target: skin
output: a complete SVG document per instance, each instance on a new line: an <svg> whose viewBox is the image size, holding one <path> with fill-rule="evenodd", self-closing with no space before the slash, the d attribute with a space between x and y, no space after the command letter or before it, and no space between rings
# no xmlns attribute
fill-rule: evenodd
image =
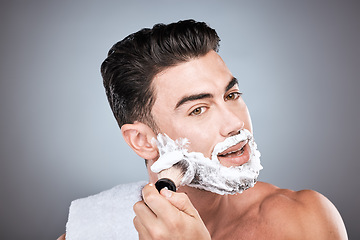
<svg viewBox="0 0 360 240"><path fill-rule="evenodd" d="M157 147L152 144L151 139L157 135L145 124L136 121L134 124L126 124L121 129L125 140L136 153L143 158L148 159L148 171L150 184L146 185L142 191L144 200L136 203L134 207L135 214L134 225L139 234L139 239L275 239L327 239L347 239L346 230L340 215L332 203L322 195L314 191L306 190L296 192L286 189L282 189L267 183L259 182L253 187L240 194L232 195L220 195L186 186L180 187L178 192L174 193L164 189L159 194L153 185L158 179L157 175L150 170L151 165L159 158ZM153 84L157 96L152 111L152 115L160 130L173 139L185 137L190 141L189 150L203 153L206 157L210 157L215 145L244 128L252 132L252 125L249 113L245 103L241 97L239 86L230 84L234 77L216 52L211 51L204 56L169 68L154 77ZM229 167L243 164L235 158L219 158L222 165ZM179 105L184 100L190 96L195 96L199 98L186 101Z"/></svg>
<svg viewBox="0 0 360 240"><path fill-rule="evenodd" d="M259 182L255 186L241 194L224 196L188 187L181 187L178 193L173 193L171 197L165 197L169 204L164 199L164 193L159 194L152 186L146 186L143 190L144 202L137 203L134 207L136 215L134 223L141 239L177 239L179 233L179 239L209 239L208 235L194 235L194 227L201 232L203 223L212 239L347 239L346 231L342 220L338 212L331 202L319 193L309 190L296 192L284 189L280 189L270 184ZM173 139L185 137L190 141L189 150L203 153L206 157L210 157L215 145L244 128L252 132L252 125L249 113L245 103L239 94L239 85L234 85L231 89L226 89L233 77L223 61L216 52L212 51L206 55L167 69L155 77L153 83L156 90L156 99L152 112L159 129ZM188 212L191 207L189 200L200 215L202 221L197 224L192 223L193 218L177 218L178 214L183 212L184 205ZM180 101L185 97L208 93L211 97L188 101L176 108ZM149 168L158 156L148 162L148 172L152 183L156 182L157 176ZM164 216L156 213L171 205L179 211L167 212ZM237 166L237 161L219 160L225 166ZM182 203L173 204L171 200L177 198L183 198ZM152 200L150 204L146 203L148 198ZM160 200L162 204L154 204ZM157 225L157 220L163 224Z"/></svg>
<svg viewBox="0 0 360 240"><path fill-rule="evenodd" d="M195 59L190 61L168 69L156 76L153 83L156 90L156 100L152 110L153 117L161 131L166 133L170 138L175 139L182 137L186 137L190 142L189 151L202 152L205 157L210 157L213 149L217 143L224 141L226 138L235 134L240 130L245 128L252 132L252 126L249 113L245 103L240 96L240 94L237 84L227 91L225 91L233 77L220 57L214 52L210 52L207 56L199 59ZM184 102L181 106L176 107L181 100L189 96L196 96L202 94L207 94L212 96L196 100ZM231 163L227 163L224 165L231 165Z"/></svg>

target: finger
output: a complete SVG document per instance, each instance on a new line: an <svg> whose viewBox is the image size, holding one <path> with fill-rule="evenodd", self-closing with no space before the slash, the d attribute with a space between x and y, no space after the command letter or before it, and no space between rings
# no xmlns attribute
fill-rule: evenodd
<svg viewBox="0 0 360 240"><path fill-rule="evenodd" d="M191 216L196 218L200 218L200 217L197 210L195 208L188 197L185 193L181 193L173 192L165 188L160 191L161 195L165 197L171 204L179 210Z"/></svg>
<svg viewBox="0 0 360 240"><path fill-rule="evenodd" d="M135 203L133 207L135 214L141 221L145 223L148 222L156 221L157 216L154 213L144 202L145 201L140 201L136 203Z"/></svg>
<svg viewBox="0 0 360 240"><path fill-rule="evenodd" d="M160 194L153 184L149 184L144 187L142 191L143 197L145 203L153 212L156 216L163 219L172 214L175 214L178 210L174 208L174 206Z"/></svg>
<svg viewBox="0 0 360 240"><path fill-rule="evenodd" d="M139 240L146 240L151 239L149 234L147 230L141 222L139 218L136 215L133 220L133 223L135 228L138 233L139 237Z"/></svg>

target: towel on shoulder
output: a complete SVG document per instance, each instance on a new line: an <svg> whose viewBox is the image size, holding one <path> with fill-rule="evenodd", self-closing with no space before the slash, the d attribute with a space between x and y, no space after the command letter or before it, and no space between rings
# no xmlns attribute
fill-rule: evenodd
<svg viewBox="0 0 360 240"><path fill-rule="evenodd" d="M136 215L133 211L133 206L136 202L141 200L141 190L147 182L142 181L133 183L119 185L113 188L85 198L75 200L72 202L70 207L68 221L66 225L66 240L80 240L84 239L89 240L95 239L112 240L124 239L129 240L134 239L138 239L138 235L133 224L133 219Z"/></svg>

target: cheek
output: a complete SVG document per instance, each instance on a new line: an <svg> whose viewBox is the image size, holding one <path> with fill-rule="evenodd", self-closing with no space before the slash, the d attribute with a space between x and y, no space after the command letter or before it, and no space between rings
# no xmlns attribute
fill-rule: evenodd
<svg viewBox="0 0 360 240"><path fill-rule="evenodd" d="M214 139L216 139L214 133L214 124L209 125L204 122L201 124L197 125L193 123L190 123L175 121L175 119L168 119L168 121L162 121L157 123L159 128L160 128L160 132L167 134L171 139L175 140L181 138L187 138L190 143L188 149L191 152L199 152L203 153L205 157L210 157L212 149L214 145ZM209 127L213 127L212 129Z"/></svg>
<svg viewBox="0 0 360 240"><path fill-rule="evenodd" d="M216 138L213 133L212 129L210 129L207 126L203 125L203 126L190 129L191 128L181 129L180 132L179 136L184 137L186 137L190 142L189 147L189 151L194 152L199 152L203 153L205 157L210 157L211 155L212 148L214 147L214 141Z"/></svg>

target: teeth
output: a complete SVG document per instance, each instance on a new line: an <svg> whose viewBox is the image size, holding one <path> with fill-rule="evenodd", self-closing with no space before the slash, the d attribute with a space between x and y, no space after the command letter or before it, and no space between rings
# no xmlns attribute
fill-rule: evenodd
<svg viewBox="0 0 360 240"><path fill-rule="evenodd" d="M243 155L244 151L244 149L240 149L240 150L226 154L227 155L221 155L224 157L231 157L229 156L233 153L236 153L236 156L240 156Z"/></svg>
<svg viewBox="0 0 360 240"><path fill-rule="evenodd" d="M244 149L242 148L237 155L239 156L243 155L244 151Z"/></svg>
<svg viewBox="0 0 360 240"><path fill-rule="evenodd" d="M244 153L244 149L245 145L240 149L236 150L223 155L221 156L224 156L229 155L233 153L237 153L238 151L238 154L236 155L240 156Z"/></svg>
<svg viewBox="0 0 360 240"><path fill-rule="evenodd" d="M241 150L240 148L239 150L233 151L227 154L229 154L235 153Z"/></svg>

